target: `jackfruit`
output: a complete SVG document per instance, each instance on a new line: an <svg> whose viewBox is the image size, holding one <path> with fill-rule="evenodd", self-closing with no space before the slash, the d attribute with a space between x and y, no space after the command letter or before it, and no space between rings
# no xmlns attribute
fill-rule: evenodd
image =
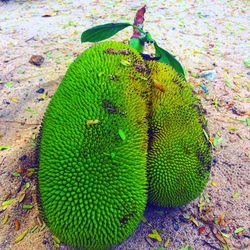
<svg viewBox="0 0 250 250"><path fill-rule="evenodd" d="M206 122L198 99L193 95L191 86L183 78L178 75L172 67L156 61L149 61L148 65L150 72L150 79L152 87L149 126L149 140L147 162L147 170L149 190L148 191L148 199L150 203L163 207L176 207L187 203L196 198L203 190L208 180L211 161L211 148L206 135Z"/></svg>
<svg viewBox="0 0 250 250"><path fill-rule="evenodd" d="M149 90L144 62L138 53L128 45L116 42L105 42L94 46L84 52L72 63L52 99L46 111L41 132L38 174L38 190L42 216L50 229L60 240L72 246L87 249L106 249L121 242L133 232L142 218L146 203L147 182L146 169L147 139L148 124L146 119Z"/></svg>

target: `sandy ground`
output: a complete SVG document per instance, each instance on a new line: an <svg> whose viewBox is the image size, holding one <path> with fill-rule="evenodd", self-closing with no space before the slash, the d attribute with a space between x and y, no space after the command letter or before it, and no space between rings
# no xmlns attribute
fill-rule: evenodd
<svg viewBox="0 0 250 250"><path fill-rule="evenodd" d="M178 56L190 75L190 81L199 96L206 111L214 154L214 161L210 179L204 194L198 199L187 205L177 209L169 209L147 208L144 220L133 235L113 250L174 249L188 248L197 249L249 249L249 194L250 138L249 127L250 106L249 61L250 57L249 22L249 1L136 1L70 1L55 0L51 1L11 1L7 3L0 2L0 138L0 249L35 250L52 249L72 249L54 239L39 217L35 195L36 183L33 172L35 163L34 154L35 142L43 115L49 102L68 66L89 44L80 44L80 33L93 25L111 22L132 21L137 9L146 3L148 8L146 15L145 30L148 30L161 46ZM45 59L41 66L36 66L28 62L32 55L42 55ZM126 29L112 39L122 41L129 38L132 30ZM213 70L214 79L210 80L200 76L204 70ZM156 241L147 235L156 229L161 237Z"/></svg>

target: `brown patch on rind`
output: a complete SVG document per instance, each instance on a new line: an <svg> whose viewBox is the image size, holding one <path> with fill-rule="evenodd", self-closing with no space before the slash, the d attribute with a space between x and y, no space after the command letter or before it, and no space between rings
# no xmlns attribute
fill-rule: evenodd
<svg viewBox="0 0 250 250"><path fill-rule="evenodd" d="M154 87L159 90L163 93L165 92L165 87L162 83L154 81Z"/></svg>
<svg viewBox="0 0 250 250"><path fill-rule="evenodd" d="M118 50L119 54L128 55L130 54L130 51L125 49L120 50L119 51Z"/></svg>
<svg viewBox="0 0 250 250"><path fill-rule="evenodd" d="M104 100L102 103L102 107L108 111L110 113L122 115L125 115L125 113L121 111L120 107L118 107L114 104L108 100Z"/></svg>
<svg viewBox="0 0 250 250"><path fill-rule="evenodd" d="M147 69L145 66L139 63L134 63L134 65L135 69L139 72L145 72Z"/></svg>
<svg viewBox="0 0 250 250"><path fill-rule="evenodd" d="M109 48L105 50L105 53L110 54L117 54L128 55L132 53L130 51L125 49L117 50L116 50L112 48Z"/></svg>
<svg viewBox="0 0 250 250"><path fill-rule="evenodd" d="M110 54L117 54L118 51L112 48L109 48L105 50L105 53Z"/></svg>
<svg viewBox="0 0 250 250"><path fill-rule="evenodd" d="M124 215L124 217L120 220L120 224L123 225L125 225L129 220L131 218L135 216L135 212L131 212L131 213Z"/></svg>

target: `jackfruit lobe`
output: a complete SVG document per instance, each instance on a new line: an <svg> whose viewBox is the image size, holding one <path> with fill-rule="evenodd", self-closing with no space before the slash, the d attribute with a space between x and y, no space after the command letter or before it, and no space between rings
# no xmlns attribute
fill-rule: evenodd
<svg viewBox="0 0 250 250"><path fill-rule="evenodd" d="M43 217L48 226L55 235L64 242L72 246L87 249L105 249L119 243L133 233L142 218L146 203L146 192L147 186L146 171L147 136L148 124L146 119L147 113L147 100L149 91L146 72L138 71L134 65L145 64L137 52L127 45L116 42L105 42L92 47L80 55L70 66L64 78L53 97L46 111L41 132L40 153L38 175L38 189Z"/></svg>

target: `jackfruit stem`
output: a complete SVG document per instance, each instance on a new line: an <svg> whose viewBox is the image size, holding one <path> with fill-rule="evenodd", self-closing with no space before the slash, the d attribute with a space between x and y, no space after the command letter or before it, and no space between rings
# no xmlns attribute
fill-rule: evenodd
<svg viewBox="0 0 250 250"><path fill-rule="evenodd" d="M137 50L140 53L142 53L144 49L144 45L145 43L141 38L145 36L146 34L147 33L143 31L143 29L144 15L146 11L146 5L145 5L137 11L134 21L133 28L133 34L131 37L129 42L130 46Z"/></svg>
<svg viewBox="0 0 250 250"><path fill-rule="evenodd" d="M143 30L144 15L146 11L146 5L145 5L137 11L134 21L134 26L136 26L142 29ZM141 31L138 29L134 27L133 32L133 34L131 38L139 38L143 35Z"/></svg>

